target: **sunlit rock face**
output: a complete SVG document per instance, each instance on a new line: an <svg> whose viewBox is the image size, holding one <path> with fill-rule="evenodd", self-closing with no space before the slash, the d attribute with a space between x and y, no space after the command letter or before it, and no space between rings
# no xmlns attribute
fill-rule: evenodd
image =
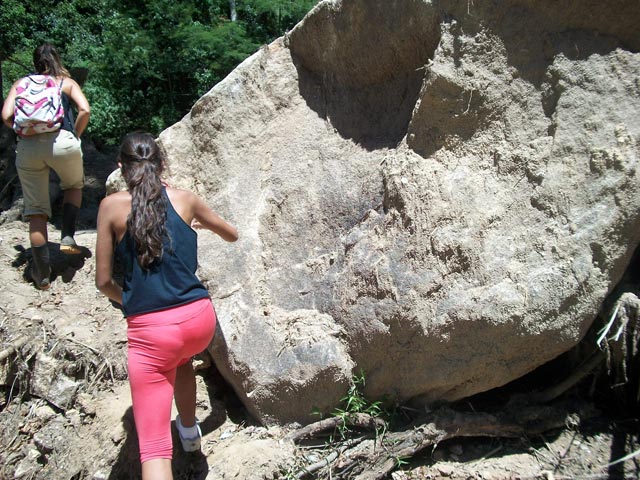
<svg viewBox="0 0 640 480"><path fill-rule="evenodd" d="M210 349L217 366L252 413L264 423L317 420L311 411L330 412L343 396L354 373L365 373L367 396L423 405L455 400L502 385L525 374L576 345L592 323L606 297L621 276L640 238L638 172L640 132L640 8L636 2L574 1L560 9L553 0L488 2L395 0L348 0L320 2L290 33L254 54L198 101L184 119L161 134L174 184L196 190L213 208L239 228L241 240L228 245L210 233L200 233L200 275L209 288L218 314L220 329Z"/></svg>

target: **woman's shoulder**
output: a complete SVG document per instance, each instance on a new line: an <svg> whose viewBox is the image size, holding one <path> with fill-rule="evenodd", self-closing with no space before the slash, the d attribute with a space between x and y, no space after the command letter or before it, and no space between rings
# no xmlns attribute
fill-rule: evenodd
<svg viewBox="0 0 640 480"><path fill-rule="evenodd" d="M195 194L187 190L180 189L168 186L165 186L167 194L172 202L178 201L187 202L192 200L195 196Z"/></svg>
<svg viewBox="0 0 640 480"><path fill-rule="evenodd" d="M100 205L100 209L114 209L119 208L131 202L131 194L127 191L120 191L115 193L114 193L107 196L101 201Z"/></svg>
<svg viewBox="0 0 640 480"><path fill-rule="evenodd" d="M56 78L58 82L61 82L62 86L62 91L67 94L71 94L70 93L73 88L80 88L78 84L73 78L65 76L58 76Z"/></svg>

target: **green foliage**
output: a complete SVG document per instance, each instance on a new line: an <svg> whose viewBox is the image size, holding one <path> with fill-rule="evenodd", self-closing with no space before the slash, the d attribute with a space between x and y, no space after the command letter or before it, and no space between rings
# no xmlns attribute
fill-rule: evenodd
<svg viewBox="0 0 640 480"><path fill-rule="evenodd" d="M355 374L347 393L341 400L342 407L334 409L332 416L342 418L338 428L340 437L344 439L349 431L348 424L348 416L355 414L366 414L375 417L389 417L389 412L385 409L383 401L369 401L364 395L362 391L366 384L365 373L361 370L359 375Z"/></svg>
<svg viewBox="0 0 640 480"><path fill-rule="evenodd" d="M29 27L33 24L35 20L34 16L26 9L25 4L28 3L18 0L3 0L2 8L0 8L0 31L3 33L0 36L0 62L7 59L28 42L27 32ZM20 18L20 21L15 20Z"/></svg>
<svg viewBox="0 0 640 480"><path fill-rule="evenodd" d="M238 17L246 23L249 34L254 38L259 39L264 42L282 35L288 30L292 28L317 2L316 0L237 0L238 8Z"/></svg>
<svg viewBox="0 0 640 480"><path fill-rule="evenodd" d="M363 395L362 390L366 385L366 382L364 372L360 371L360 375L353 376L352 382L346 395L341 400L344 406L335 410L334 415L338 416L346 414L361 413L368 414L372 416L379 416L382 412L382 402L378 401L372 402L368 401Z"/></svg>
<svg viewBox="0 0 640 480"><path fill-rule="evenodd" d="M132 130L147 130L154 134L181 119L200 96L208 91L261 45L281 35L304 16L318 0L236 0L237 21L231 22L229 0L18 0L3 0L0 12L0 69L3 97L16 79L30 72L32 50L45 40L56 45L67 68L82 67L88 70L88 78L83 88L93 111L87 133L116 144L123 134Z"/></svg>

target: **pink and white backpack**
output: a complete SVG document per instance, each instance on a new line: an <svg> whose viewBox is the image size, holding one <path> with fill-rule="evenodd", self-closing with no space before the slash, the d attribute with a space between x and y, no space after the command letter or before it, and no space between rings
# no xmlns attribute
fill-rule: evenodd
<svg viewBox="0 0 640 480"><path fill-rule="evenodd" d="M13 127L17 134L24 137L46 132L53 132L59 130L63 120L64 112L61 95L62 81L58 84L55 78L47 75L30 75L22 79L16 89L14 120Z"/></svg>

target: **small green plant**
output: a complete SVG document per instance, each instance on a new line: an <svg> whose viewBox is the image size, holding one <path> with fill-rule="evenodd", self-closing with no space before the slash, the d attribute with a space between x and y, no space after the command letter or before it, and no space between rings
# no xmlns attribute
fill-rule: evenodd
<svg viewBox="0 0 640 480"><path fill-rule="evenodd" d="M394 458L396 465L396 467L400 469L409 464L409 463L407 459L411 457L399 456L394 457Z"/></svg>
<svg viewBox="0 0 640 480"><path fill-rule="evenodd" d="M366 399L362 391L366 383L364 372L361 370L359 375L355 374L346 395L341 400L342 408L336 408L332 413L333 417L338 417L342 420L338 426L338 430L343 440L349 431L348 422L349 415L360 414L366 414L375 417L385 416L385 412L383 402L379 401L372 402ZM386 424L382 431L386 430Z"/></svg>
<svg viewBox="0 0 640 480"><path fill-rule="evenodd" d="M317 415L322 421L323 417L323 414L318 407L314 407L311 412L312 415Z"/></svg>

